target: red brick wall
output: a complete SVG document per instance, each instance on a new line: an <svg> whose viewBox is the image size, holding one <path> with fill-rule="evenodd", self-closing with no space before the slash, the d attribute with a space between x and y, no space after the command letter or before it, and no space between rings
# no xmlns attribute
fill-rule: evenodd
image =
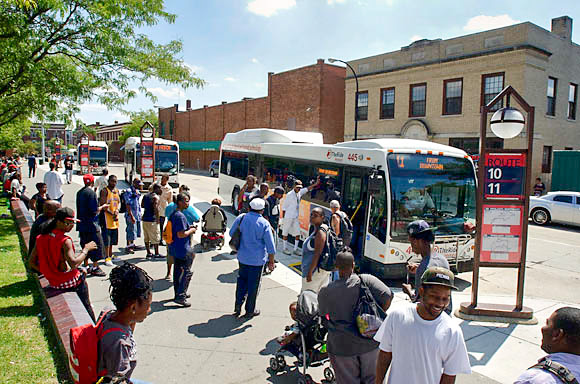
<svg viewBox="0 0 580 384"><path fill-rule="evenodd" d="M321 90L321 108L320 131L323 132L325 143L335 143L344 141L344 126L345 86L345 68L327 65L323 67Z"/></svg>

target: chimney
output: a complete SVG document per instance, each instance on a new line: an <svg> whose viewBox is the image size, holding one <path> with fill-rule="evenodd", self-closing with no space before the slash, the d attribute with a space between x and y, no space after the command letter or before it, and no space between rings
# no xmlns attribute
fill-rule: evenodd
<svg viewBox="0 0 580 384"><path fill-rule="evenodd" d="M187 111L191 110L191 100L187 99L189 100L186 100L186 110L189 110Z"/></svg>
<svg viewBox="0 0 580 384"><path fill-rule="evenodd" d="M324 63L324 59L317 59L317 65L323 65Z"/></svg>
<svg viewBox="0 0 580 384"><path fill-rule="evenodd" d="M100 122L97 121L95 124L96 126L100 126Z"/></svg>
<svg viewBox="0 0 580 384"><path fill-rule="evenodd" d="M118 121L116 120L115 119L114 124L118 124Z"/></svg>
<svg viewBox="0 0 580 384"><path fill-rule="evenodd" d="M223 105L227 104L227 101L222 101L221 104Z"/></svg>
<svg viewBox="0 0 580 384"><path fill-rule="evenodd" d="M559 36L565 40L571 42L572 30L572 19L568 16L563 16L556 18L552 19L551 24L551 32Z"/></svg>
<svg viewBox="0 0 580 384"><path fill-rule="evenodd" d="M208 108L208 105L205 105L202 107L207 108Z"/></svg>
<svg viewBox="0 0 580 384"><path fill-rule="evenodd" d="M174 104L175 111L178 112L178 108L179 104Z"/></svg>

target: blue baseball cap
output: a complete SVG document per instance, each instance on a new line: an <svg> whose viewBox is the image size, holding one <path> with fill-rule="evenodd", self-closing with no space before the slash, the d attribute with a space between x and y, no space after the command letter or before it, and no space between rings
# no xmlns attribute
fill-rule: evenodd
<svg viewBox="0 0 580 384"><path fill-rule="evenodd" d="M417 237L419 234L432 231L432 229L426 221L422 220L416 220L412 222L407 226L407 232L409 236L413 237Z"/></svg>

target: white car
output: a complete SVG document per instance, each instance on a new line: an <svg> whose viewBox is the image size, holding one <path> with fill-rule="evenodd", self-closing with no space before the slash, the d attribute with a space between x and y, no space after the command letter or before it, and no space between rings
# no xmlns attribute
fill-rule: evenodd
<svg viewBox="0 0 580 384"><path fill-rule="evenodd" d="M550 192L546 195L539 197L530 197L530 216L533 222L538 225L544 225L550 222L554 222L580 226L580 192L574 192L563 191L559 192Z"/></svg>

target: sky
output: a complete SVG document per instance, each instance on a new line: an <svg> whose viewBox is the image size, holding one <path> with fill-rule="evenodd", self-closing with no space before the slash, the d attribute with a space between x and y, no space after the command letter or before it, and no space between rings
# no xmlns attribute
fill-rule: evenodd
<svg viewBox="0 0 580 384"><path fill-rule="evenodd" d="M183 48L180 59L208 84L201 89L191 88L186 90L154 81L145 84L159 99L154 103L143 96L138 96L124 108L130 112L179 104L179 110L184 110L187 98L191 100L194 109L209 105L238 101L245 97L262 97L267 95L267 72L277 73L314 64L317 59L333 57L347 61L397 50L419 39L445 39L528 21L550 31L552 18L567 15L577 23L571 40L580 44L580 4L577 0L486 0L243 0L165 0L166 10L178 16L174 24L163 23L139 31L160 43L176 40L182 40ZM109 111L102 105L88 102L80 106L81 112L76 116L86 124L111 124L115 121L129 121L128 117L117 111Z"/></svg>

